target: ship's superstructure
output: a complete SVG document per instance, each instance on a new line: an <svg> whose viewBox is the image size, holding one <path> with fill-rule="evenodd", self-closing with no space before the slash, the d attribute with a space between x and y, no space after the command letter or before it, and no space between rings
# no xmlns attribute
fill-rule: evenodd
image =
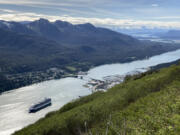
<svg viewBox="0 0 180 135"><path fill-rule="evenodd" d="M51 102L51 98L45 98L44 100L30 107L29 112L29 113L33 113L38 111L42 109L51 105L52 103Z"/></svg>

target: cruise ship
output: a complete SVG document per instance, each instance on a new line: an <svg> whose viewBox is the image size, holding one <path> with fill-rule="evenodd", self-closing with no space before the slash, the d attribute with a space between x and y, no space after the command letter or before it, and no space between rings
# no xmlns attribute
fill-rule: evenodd
<svg viewBox="0 0 180 135"><path fill-rule="evenodd" d="M51 105L52 103L51 102L51 98L45 98L44 100L34 105L29 108L29 113L34 113L38 111Z"/></svg>

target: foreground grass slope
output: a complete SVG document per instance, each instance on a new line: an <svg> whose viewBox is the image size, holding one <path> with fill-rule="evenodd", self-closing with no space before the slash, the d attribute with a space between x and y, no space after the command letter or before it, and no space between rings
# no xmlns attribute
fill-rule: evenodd
<svg viewBox="0 0 180 135"><path fill-rule="evenodd" d="M83 135L96 135L94 134L103 135L153 135L176 135L180 134L180 65L176 66L173 66L169 68L161 70L157 72L151 72L144 74L127 78L125 82L110 89L106 92L98 92L86 97L81 98L73 102L69 103L63 107L58 111L50 113L44 118L40 120L34 124L27 127L22 130L15 133L15 135Z"/></svg>

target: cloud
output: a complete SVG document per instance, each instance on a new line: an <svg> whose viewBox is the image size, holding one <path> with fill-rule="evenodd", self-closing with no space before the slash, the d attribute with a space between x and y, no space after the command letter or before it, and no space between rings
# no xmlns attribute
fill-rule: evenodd
<svg viewBox="0 0 180 135"><path fill-rule="evenodd" d="M159 7L159 5L157 4L152 4L152 7Z"/></svg>
<svg viewBox="0 0 180 135"><path fill-rule="evenodd" d="M157 19L169 19L167 20L172 19L180 19L180 16L161 16L154 18Z"/></svg>
<svg viewBox="0 0 180 135"><path fill-rule="evenodd" d="M14 11L15 10L4 9L0 9L0 12L7 13L13 13Z"/></svg>
<svg viewBox="0 0 180 135"><path fill-rule="evenodd" d="M98 2L91 0L70 0L66 1L68 0L64 0L58 1L60 0L37 0L39 1L35 0L8 0L10 1L6 0L0 0L0 4L4 4L19 5L32 5L47 6L47 5L50 6L72 6L70 7L74 6L73 7L85 5L91 5L99 3L100 2ZM107 1L105 0L101 0L101 2Z"/></svg>
<svg viewBox="0 0 180 135"><path fill-rule="evenodd" d="M99 1L91 0L0 0L0 19L5 20L18 21L31 20L36 20L40 18L46 18L52 21L58 20L62 20L70 22L74 24L85 23L90 22L97 26L101 26L110 28L114 27L129 28L138 28L145 27L152 28L156 27L167 28L180 28L180 25L178 21L180 18L179 14L180 14L179 6L178 1L180 0L172 0L170 2L163 0L152 1L142 0L110 0L112 1L106 0L97 0ZM177 6L177 8L173 7Z"/></svg>
<svg viewBox="0 0 180 135"><path fill-rule="evenodd" d="M24 13L16 11L10 10L3 10L6 11L6 14L0 14L0 18L1 20L14 21L31 21L36 20L40 18L45 18L51 21L60 20L71 22L71 23L76 24L88 23L89 22L97 26L112 28L118 27L119 28L139 28L143 27L152 28L180 28L180 23L177 21L163 22L165 21L146 21L142 20L124 19L119 19L105 18L101 18L93 17L95 18L83 17L73 17L68 15L56 16L52 16L43 14L39 14L28 12ZM0 11L2 10L1 8Z"/></svg>
<svg viewBox="0 0 180 135"><path fill-rule="evenodd" d="M44 14L59 15L66 15L79 17L100 18L106 18L133 19L137 19L141 20L150 19L154 17L161 16L164 14L168 16L173 15L171 14L176 15L180 14L180 10L178 10L179 7L177 9L171 7L173 6L180 6L177 0L171 0L172 5L171 3L170 5L167 1L161 0L154 1L140 0L110 0L112 1L106 0L97 0L99 1L91 0L0 0L0 8L12 9L21 11L22 12L31 12ZM177 2L177 4L175 5L172 3ZM167 4L170 7L166 8ZM159 7L157 8L154 7Z"/></svg>

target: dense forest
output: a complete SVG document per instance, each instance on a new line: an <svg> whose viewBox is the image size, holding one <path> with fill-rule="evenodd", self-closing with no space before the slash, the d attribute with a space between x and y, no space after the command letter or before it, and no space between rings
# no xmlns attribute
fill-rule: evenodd
<svg viewBox="0 0 180 135"><path fill-rule="evenodd" d="M162 135L176 135L180 134L180 65L173 65L171 67L151 72L144 73L140 75L131 76L131 77L128 76L122 84L117 85L106 92L96 92L91 95L80 98L63 106L60 110L47 114L46 117L20 131L16 132L14 135L73 135L126 135L124 134L133 135L155 135L153 134Z"/></svg>

